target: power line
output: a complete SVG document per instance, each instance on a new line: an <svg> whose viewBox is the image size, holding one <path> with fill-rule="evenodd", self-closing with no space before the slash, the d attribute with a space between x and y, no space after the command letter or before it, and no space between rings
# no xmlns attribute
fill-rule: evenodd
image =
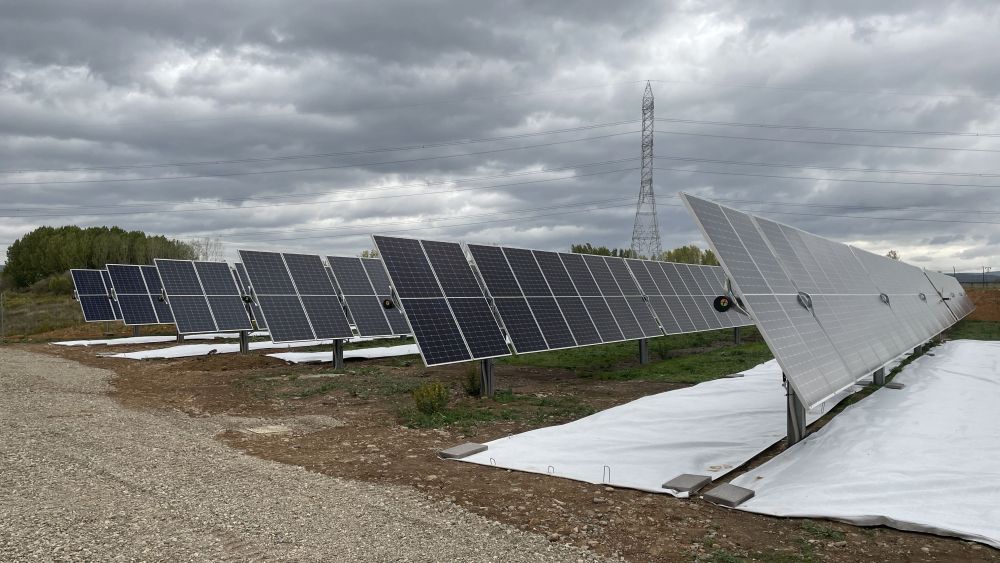
<svg viewBox="0 0 1000 563"><path fill-rule="evenodd" d="M727 135L679 131L659 130L658 133L665 134L739 140L774 142L802 144L810 144L875 148L907 149L947 151L968 152L1000 153L1000 149L962 148L909 145L898 145L855 143L831 141L807 140Z"/></svg>
<svg viewBox="0 0 1000 563"><path fill-rule="evenodd" d="M142 169L230 164L255 163L347 156L378 153L406 151L509 140L611 127L637 123L637 120L592 124L583 126L494 137L425 143L419 144L350 151L308 154L296 154L271 157L262 157L221 160L134 164L65 168L48 168L0 170L0 174L13 174L55 172L73 172Z"/></svg>
<svg viewBox="0 0 1000 563"><path fill-rule="evenodd" d="M842 182L872 184L905 185L940 187L979 188L1000 188L1000 185L973 184L943 183L910 182L902 181L858 179L831 178L761 174L705 170L684 168L656 167L655 170L678 172L745 177L754 177L776 179L785 179L815 181Z"/></svg>
<svg viewBox="0 0 1000 563"><path fill-rule="evenodd" d="M660 80L648 80L655 83L709 86L716 87L773 90L801 92L852 94L905 96L916 97L977 99L984 100L996 101L1000 94L996 93L991 93L987 96L953 93L929 93L886 90L839 89L829 88L814 88L783 86L746 84L700 81Z"/></svg>
<svg viewBox="0 0 1000 563"><path fill-rule="evenodd" d="M113 215L130 215L176 213L187 213L209 211L238 210L324 204L329 203L349 203L369 200L418 196L460 192L514 186L527 185L623 172L635 171L635 167L629 168L604 171L560 177L475 187L469 187L409 194L393 194L345 199L327 200L234 207L225 207L190 209L168 209L141 211L97 213L38 214L12 215L0 215L0 218L64 217L104 216Z"/></svg>
<svg viewBox="0 0 1000 563"><path fill-rule="evenodd" d="M599 205L626 201L630 198L619 198L573 203L567 203L543 207L534 207L479 214L463 214L460 218L453 215L432 217L400 221L352 225L345 225L336 227L303 229L286 229L274 231L242 233L236 233L225 235L225 241L234 238L257 237L283 233L325 232L333 232L347 230L370 229L378 229L387 226L471 218L478 217L494 217L500 215L518 214ZM255 239L259 240L271 240L269 239Z"/></svg>
<svg viewBox="0 0 1000 563"><path fill-rule="evenodd" d="M469 226L507 222L525 221L540 218L598 211L615 208L633 208L633 203L624 203L620 205L604 205L597 209L590 209L574 211L562 211L525 217L518 217L507 219L502 219L443 225L438 225L390 230L376 230L380 234L387 234L403 232L464 226ZM269 242L295 240L305 240L317 238L348 238L362 236L368 236L372 234L371 229L359 232L337 235L321 235L306 237L301 237L274 239L265 239L257 241L243 241L240 243L253 242ZM674 206L681 207L679 204Z"/></svg>
<svg viewBox="0 0 1000 563"><path fill-rule="evenodd" d="M839 127L805 125L754 123L726 121L717 121L674 118L656 118L655 121L673 123L753 128L798 130L840 132L882 134L915 135L940 136L985 137L1000 137L1000 133L956 132L924 130L911 130Z"/></svg>
<svg viewBox="0 0 1000 563"><path fill-rule="evenodd" d="M14 182L0 182L0 186L37 185L110 183L181 180L265 175L350 168L398 164L490 154L588 141L634 134L639 131L628 131L624 132L530 145L455 154L376 162L343 164L306 168L207 174L172 176L128 178L99 179L87 180L69 180Z"/></svg>
<svg viewBox="0 0 1000 563"><path fill-rule="evenodd" d="M891 169L848 167L824 166L812 164L784 163L779 163L700 158L687 156L656 156L655 159L666 160L731 165L744 166L790 168L795 169L811 169L829 171L888 174L931 175L967 177L1000 177L1000 173L992 172L958 172L923 170Z"/></svg>
<svg viewBox="0 0 1000 563"><path fill-rule="evenodd" d="M452 179L372 186L357 185L318 192L298 192L291 194L256 196L248 196L237 198L217 198L213 200L199 201L150 200L140 203L122 204L57 206L46 206L42 209L48 211L90 209L116 209L145 208L155 204L179 205L204 204L215 204L231 202L240 203L247 201L265 201L295 199L358 192L368 193L374 191L415 188L421 188L438 185L445 185L513 177L519 177L599 166L637 161L638 157L597 162L581 163L543 169L489 175L453 178ZM27 211L30 209L14 208L0 208L0 212L10 212Z"/></svg>

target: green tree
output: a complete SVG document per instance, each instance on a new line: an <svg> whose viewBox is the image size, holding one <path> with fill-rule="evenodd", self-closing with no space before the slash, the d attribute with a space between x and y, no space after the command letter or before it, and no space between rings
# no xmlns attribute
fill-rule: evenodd
<svg viewBox="0 0 1000 563"><path fill-rule="evenodd" d="M703 250L695 245L687 245L663 252L660 259L664 261L693 264L714 265L718 265L718 261L714 253L710 250Z"/></svg>
<svg viewBox="0 0 1000 563"><path fill-rule="evenodd" d="M571 253L591 254L605 256L609 256L627 258L632 258L634 255L631 249L621 248L609 248L605 246L600 246L596 247L589 243L571 244Z"/></svg>
<svg viewBox="0 0 1000 563"><path fill-rule="evenodd" d="M44 225L22 236L8 248L4 276L17 288L25 288L55 274L62 274L72 268L102 268L109 263L140 264L151 264L154 258L196 259L195 252L189 244L158 235L151 236L139 231L126 231L117 227L99 227L81 228L76 226L49 227Z"/></svg>

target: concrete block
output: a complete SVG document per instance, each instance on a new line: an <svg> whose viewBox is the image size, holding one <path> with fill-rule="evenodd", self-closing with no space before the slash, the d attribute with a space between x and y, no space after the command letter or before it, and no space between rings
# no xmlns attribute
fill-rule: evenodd
<svg viewBox="0 0 1000 563"><path fill-rule="evenodd" d="M438 455L443 459L461 459L468 456L488 450L488 446L481 444L469 442L440 451Z"/></svg>
<svg viewBox="0 0 1000 563"><path fill-rule="evenodd" d="M892 381L885 384L884 388L899 390L905 388L905 384L898 382Z"/></svg>
<svg viewBox="0 0 1000 563"><path fill-rule="evenodd" d="M724 506L734 508L746 501L752 498L755 494L753 490L740 487L728 483L717 486L703 495L704 499L710 502Z"/></svg>
<svg viewBox="0 0 1000 563"><path fill-rule="evenodd" d="M711 482L711 477L702 475L688 474L681 474L666 482L661 486L664 489L674 490L680 492L684 492L695 493L707 485Z"/></svg>

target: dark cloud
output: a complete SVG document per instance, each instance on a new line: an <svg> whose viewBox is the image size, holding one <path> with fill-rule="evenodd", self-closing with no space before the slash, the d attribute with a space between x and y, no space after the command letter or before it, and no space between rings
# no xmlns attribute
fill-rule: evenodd
<svg viewBox="0 0 1000 563"><path fill-rule="evenodd" d="M557 249L582 241L627 247L638 186L637 160L594 166L588 164L639 157L638 124L457 145L423 145L524 134L637 119L644 80L653 79L658 118L903 130L1000 133L997 105L1000 79L990 54L1000 50L997 6L991 2L880 1L811 2L726 0L676 3L624 2L412 3L215 1L152 3L99 1L0 3L0 170L0 250L22 233L41 224L112 224L180 237L220 236L233 259L238 247L354 254L370 246L369 232L382 232ZM905 258L936 269L969 268L995 261L1000 178L967 174L996 172L997 138L753 128L659 121L657 126L655 179L664 247L704 243L674 194L683 190L732 201L732 205L881 253L894 248ZM878 145L973 148L983 152L794 143L728 138L733 136ZM167 163L177 166L42 171ZM321 153L338 156L260 160ZM898 173L951 171L962 175ZM853 172L847 169L878 169L898 172Z"/></svg>

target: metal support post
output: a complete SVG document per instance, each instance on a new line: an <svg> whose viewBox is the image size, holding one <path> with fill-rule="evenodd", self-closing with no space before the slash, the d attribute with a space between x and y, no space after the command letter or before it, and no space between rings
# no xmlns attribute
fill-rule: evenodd
<svg viewBox="0 0 1000 563"><path fill-rule="evenodd" d="M333 340L333 359L334 369L344 369L344 341L340 339Z"/></svg>
<svg viewBox="0 0 1000 563"><path fill-rule="evenodd" d="M785 385L786 389L787 409L787 445L792 446L806 437L806 411L805 407L786 380Z"/></svg>
<svg viewBox="0 0 1000 563"><path fill-rule="evenodd" d="M640 364L645 364L649 363L649 352L648 339L643 339L638 340L639 354L639 358Z"/></svg>
<svg viewBox="0 0 1000 563"><path fill-rule="evenodd" d="M733 330L734 344L738 346L739 345L741 344L741 328L743 327L734 327Z"/></svg>
<svg viewBox="0 0 1000 563"><path fill-rule="evenodd" d="M141 335L140 326L138 325L133 325L132 328L132 336L134 337L138 337Z"/></svg>
<svg viewBox="0 0 1000 563"><path fill-rule="evenodd" d="M886 370L884 366L879 369L873 373L873 381L874 385L879 386L884 386L886 381Z"/></svg>
<svg viewBox="0 0 1000 563"><path fill-rule="evenodd" d="M179 342L184 342L184 335L180 333L177 333L176 338L176 342L181 343Z"/></svg>
<svg viewBox="0 0 1000 563"><path fill-rule="evenodd" d="M485 397L493 397L495 392L494 367L494 359L484 359L480 361L480 375L481 381L480 396Z"/></svg>
<svg viewBox="0 0 1000 563"><path fill-rule="evenodd" d="M249 331L245 330L241 330L239 333L239 354L244 355L249 354L250 349L249 346Z"/></svg>

